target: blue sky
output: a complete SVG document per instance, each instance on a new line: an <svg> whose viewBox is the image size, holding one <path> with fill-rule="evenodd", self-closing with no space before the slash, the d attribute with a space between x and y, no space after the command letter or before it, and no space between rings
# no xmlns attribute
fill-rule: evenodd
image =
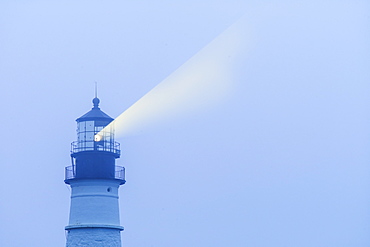
<svg viewBox="0 0 370 247"><path fill-rule="evenodd" d="M64 183L64 167L70 164L70 142L75 141L75 120L91 108L95 81L99 82L99 95L102 110L115 118L149 91L241 17L245 18L245 32L250 37L236 65L231 96L209 108L189 114L180 111L152 128L144 129L138 134L119 139L123 154L117 163L126 167L126 183L120 190L121 224L126 228L122 235L123 246L171 246L186 247L190 246L319 247L364 247L370 245L370 168L369 93L370 7L367 1L231 1L138 1L134 3L126 1L66 1L53 2L47 1L1 1L0 6L0 85L3 92L0 107L2 122L0 209L0 246L65 246L64 226L68 223L70 190Z"/></svg>

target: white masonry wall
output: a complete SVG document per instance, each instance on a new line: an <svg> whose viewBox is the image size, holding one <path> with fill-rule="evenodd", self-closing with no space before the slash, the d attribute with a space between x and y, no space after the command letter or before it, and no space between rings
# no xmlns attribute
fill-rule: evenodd
<svg viewBox="0 0 370 247"><path fill-rule="evenodd" d="M108 246L121 247L121 242L120 231L124 229L120 226L119 213L118 189L121 181L98 179L92 179L90 180L76 180L69 182L72 189L69 224L66 228L67 232L67 247L81 247Z"/></svg>

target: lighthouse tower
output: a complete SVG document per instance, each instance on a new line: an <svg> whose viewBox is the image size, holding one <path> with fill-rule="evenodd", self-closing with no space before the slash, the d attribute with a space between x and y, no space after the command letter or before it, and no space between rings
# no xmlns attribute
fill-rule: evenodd
<svg viewBox="0 0 370 247"><path fill-rule="evenodd" d="M121 247L121 238L120 233L124 228L120 226L119 215L119 201L118 192L119 186L125 183L124 167L116 166L115 159L120 158L120 146L114 139L114 127L111 125L102 132L99 132L114 120L99 109L99 105L100 101L96 96L93 100L93 108L84 115L77 119L77 141L73 142L71 146L71 151L72 165L67 167L65 171L65 183L71 186L71 200L69 221L69 225L65 227L67 234L67 247L93 247L97 246L112 247Z"/></svg>

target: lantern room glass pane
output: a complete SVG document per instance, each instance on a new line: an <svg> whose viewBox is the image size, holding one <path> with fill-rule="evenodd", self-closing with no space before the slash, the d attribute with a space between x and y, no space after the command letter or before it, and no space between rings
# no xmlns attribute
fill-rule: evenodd
<svg viewBox="0 0 370 247"><path fill-rule="evenodd" d="M94 121L86 121L86 131L94 131Z"/></svg>
<svg viewBox="0 0 370 247"><path fill-rule="evenodd" d="M80 132L86 131L85 130L85 122L79 122L78 125L77 131Z"/></svg>
<svg viewBox="0 0 370 247"><path fill-rule="evenodd" d="M85 132L82 132L78 133L78 142L86 141L85 140Z"/></svg>
<svg viewBox="0 0 370 247"><path fill-rule="evenodd" d="M94 132L86 132L86 141L94 141Z"/></svg>
<svg viewBox="0 0 370 247"><path fill-rule="evenodd" d="M103 126L95 126L95 133L99 133L103 128Z"/></svg>

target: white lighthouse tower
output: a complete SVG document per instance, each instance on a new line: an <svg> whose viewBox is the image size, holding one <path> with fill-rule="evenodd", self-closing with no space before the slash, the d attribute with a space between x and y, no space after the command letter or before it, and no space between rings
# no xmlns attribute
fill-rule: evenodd
<svg viewBox="0 0 370 247"><path fill-rule="evenodd" d="M97 134L106 126L114 120L99 109L99 105L100 101L96 96L93 100L93 108L88 113L77 119L77 141L72 143L71 150L72 165L67 167L65 172L65 183L70 185L72 190L69 221L69 225L65 227L67 234L66 247L94 247L98 246L111 247L121 247L121 238L120 233L124 228L120 226L119 213L119 202L118 192L119 186L125 183L125 172L124 167L115 166L115 159L120 158L120 146L114 139L114 128L111 127L102 134Z"/></svg>

